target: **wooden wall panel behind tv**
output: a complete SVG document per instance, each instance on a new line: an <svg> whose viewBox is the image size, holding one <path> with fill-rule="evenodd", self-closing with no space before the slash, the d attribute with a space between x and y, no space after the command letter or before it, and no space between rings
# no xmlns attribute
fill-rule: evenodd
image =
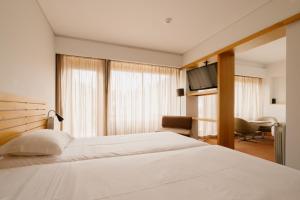
<svg viewBox="0 0 300 200"><path fill-rule="evenodd" d="M46 128L46 118L47 106L45 102L26 97L22 97L0 92L0 145L4 144L11 139L21 134L31 130Z"/></svg>

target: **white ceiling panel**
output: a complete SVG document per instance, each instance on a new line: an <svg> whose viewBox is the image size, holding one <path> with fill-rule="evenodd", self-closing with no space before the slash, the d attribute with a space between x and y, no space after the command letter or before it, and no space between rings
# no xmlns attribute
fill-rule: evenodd
<svg viewBox="0 0 300 200"><path fill-rule="evenodd" d="M286 37L279 39L266 44L249 50L241 53L236 54L236 58L239 60L249 61L258 63L263 64L268 64L275 63L280 61L284 61L286 58Z"/></svg>
<svg viewBox="0 0 300 200"><path fill-rule="evenodd" d="M270 0L38 0L40 5L54 30L55 34L116 44L170 52L182 54L211 36L252 12L265 4L270 2ZM171 23L165 23L165 19L169 17L173 19Z"/></svg>

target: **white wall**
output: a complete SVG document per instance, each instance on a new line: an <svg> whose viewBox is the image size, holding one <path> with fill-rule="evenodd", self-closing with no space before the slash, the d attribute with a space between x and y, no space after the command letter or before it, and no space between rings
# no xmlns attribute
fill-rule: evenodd
<svg viewBox="0 0 300 200"><path fill-rule="evenodd" d="M273 0L264 6L254 11L243 18L237 21L228 27L219 32L218 32L211 37L207 39L194 48L188 51L184 54L183 63L188 64L215 51L220 49L252 34L256 32L272 25L280 21L300 12L300 1L296 0Z"/></svg>
<svg viewBox="0 0 300 200"><path fill-rule="evenodd" d="M0 91L28 97L36 98L47 101L50 107L54 107L55 83L55 65L54 42L54 36L52 31L35 0L1 0L0 5L0 31L1 35L0 40Z"/></svg>
<svg viewBox="0 0 300 200"><path fill-rule="evenodd" d="M266 76L264 80L264 96L265 94L264 101L264 109L263 111L265 116L272 116L277 118L279 122L286 122L286 62L284 61L280 61L282 62L277 62L272 64L266 65ZM271 100L272 98L276 98L277 102L276 104L271 104Z"/></svg>
<svg viewBox="0 0 300 200"><path fill-rule="evenodd" d="M266 74L266 70L264 65L258 63L246 61L240 60L235 60L235 75L246 76L254 77L265 78Z"/></svg>
<svg viewBox="0 0 300 200"><path fill-rule="evenodd" d="M287 58L286 62L287 92L287 108L286 112L287 116L286 133L286 164L289 166L300 170L300 108L300 94L299 92L300 80L300 23L298 20L298 22L288 25L287 30Z"/></svg>
<svg viewBox="0 0 300 200"><path fill-rule="evenodd" d="M182 65L182 56L178 54L174 54L156 51L154 51L138 48L127 47L110 44L99 42L94 41L77 39L57 36L55 39L55 45L56 53L63 54L81 56L98 58L116 60L144 63L158 65L173 66L178 67Z"/></svg>

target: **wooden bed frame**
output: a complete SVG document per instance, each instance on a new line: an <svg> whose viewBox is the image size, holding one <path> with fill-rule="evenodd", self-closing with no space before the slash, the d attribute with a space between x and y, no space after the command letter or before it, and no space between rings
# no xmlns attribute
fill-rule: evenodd
<svg viewBox="0 0 300 200"><path fill-rule="evenodd" d="M46 128L47 117L46 119L47 106L45 102L24 97L16 96L9 94L0 92L0 145L4 144L11 139L20 135L21 134L31 130Z"/></svg>

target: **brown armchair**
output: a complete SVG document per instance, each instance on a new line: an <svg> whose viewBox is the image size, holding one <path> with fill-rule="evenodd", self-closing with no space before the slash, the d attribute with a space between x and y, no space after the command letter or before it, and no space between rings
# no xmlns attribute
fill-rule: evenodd
<svg viewBox="0 0 300 200"><path fill-rule="evenodd" d="M159 131L169 131L177 133L183 135L187 136L191 136L192 132L191 133L192 125L192 117L182 116L163 116L162 119L162 129L161 127Z"/></svg>

